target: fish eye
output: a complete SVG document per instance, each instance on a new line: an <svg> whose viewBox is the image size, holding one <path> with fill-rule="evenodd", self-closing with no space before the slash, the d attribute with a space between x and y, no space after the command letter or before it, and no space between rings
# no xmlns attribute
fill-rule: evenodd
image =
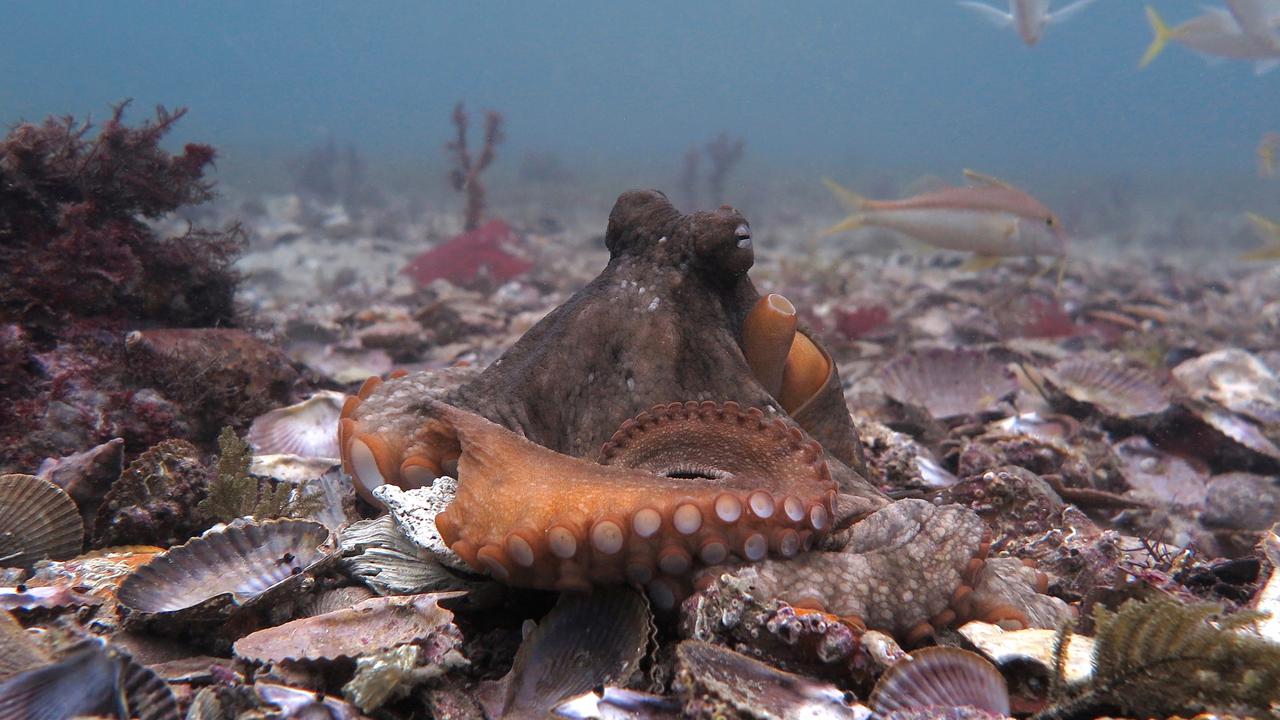
<svg viewBox="0 0 1280 720"><path fill-rule="evenodd" d="M1053 216L1050 216L1046 218L1046 224L1049 228L1050 227L1054 226L1055 222Z"/></svg>

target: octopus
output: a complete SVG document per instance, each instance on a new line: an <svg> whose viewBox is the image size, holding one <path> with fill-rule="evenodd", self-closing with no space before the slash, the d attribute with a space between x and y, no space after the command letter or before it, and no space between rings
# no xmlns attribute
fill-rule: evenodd
<svg viewBox="0 0 1280 720"><path fill-rule="evenodd" d="M862 477L863 454L844 399L838 367L813 333L798 323L796 308L779 294L761 296L747 276L754 259L750 224L733 208L682 214L657 190L621 194L610 215L605 240L611 258L601 274L530 329L503 355L473 379L445 388L431 372L370 379L344 406L338 434L343 461L361 494L376 503L375 489L388 485L405 489L438 488L451 494L433 522L443 544L470 568L511 585L569 591L622 582L646 588L656 607L671 609L709 577L708 570L751 573L763 590L784 601L826 611L862 624L920 637L938 624L973 615L1025 624L1030 620L1009 602L973 601L987 547L982 521L962 507L938 509L918 501L892 502Z"/></svg>

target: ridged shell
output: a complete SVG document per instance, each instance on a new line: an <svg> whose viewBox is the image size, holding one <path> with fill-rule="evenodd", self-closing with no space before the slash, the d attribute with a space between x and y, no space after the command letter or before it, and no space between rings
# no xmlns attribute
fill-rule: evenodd
<svg viewBox="0 0 1280 720"><path fill-rule="evenodd" d="M1280 460L1280 447L1268 437L1252 422L1232 412L1216 405L1200 402L1188 402L1189 409L1205 423L1242 447L1275 460Z"/></svg>
<svg viewBox="0 0 1280 720"><path fill-rule="evenodd" d="M29 568L37 561L48 558L59 560L73 557L80 552L84 538L83 522L74 501L64 491L53 484L30 475L12 474L0 476L0 566Z"/></svg>
<svg viewBox="0 0 1280 720"><path fill-rule="evenodd" d="M902 404L924 408L934 419L943 419L987 412L996 408L1000 401L1014 394L1018 388L1017 379L1004 362L986 352L961 349L934 349L899 357L884 366L880 372L881 388L890 398Z"/></svg>
<svg viewBox="0 0 1280 720"><path fill-rule="evenodd" d="M19 673L0 683L0 718L22 718L26 720L54 720L96 713L105 707L111 708L111 714L128 707L129 717L141 720L176 720L180 717L176 700L168 685L153 672L125 654L97 640L89 640L79 644L58 661Z"/></svg>
<svg viewBox="0 0 1280 720"><path fill-rule="evenodd" d="M1171 400L1158 379L1143 370L1082 358L1069 358L1043 371L1045 379L1061 392L1074 401L1093 405L1109 415L1121 418L1131 418L1158 413L1168 408Z"/></svg>
<svg viewBox="0 0 1280 720"><path fill-rule="evenodd" d="M651 612L643 595L628 586L595 588L591 594L563 593L555 606L525 639L517 653L510 673L501 680L503 714L516 709L530 717L544 717L558 704L598 686L609 684L626 685L647 653L654 631Z"/></svg>
<svg viewBox="0 0 1280 720"><path fill-rule="evenodd" d="M889 668L881 677L871 694L869 703L876 714L932 708L972 707L1001 717L1007 717L1011 711L1006 680L991 663L977 654L951 647L929 647L915 651Z"/></svg>
<svg viewBox="0 0 1280 720"><path fill-rule="evenodd" d="M685 640L677 648L675 689L686 702L713 702L721 708L738 710L743 717L788 718L853 718L865 716L865 707L861 711L851 705L852 696L829 684L777 669L760 661L724 647L697 640Z"/></svg>
<svg viewBox="0 0 1280 720"><path fill-rule="evenodd" d="M271 411L260 416L253 421L247 435L248 442L253 446L255 454L289 454L306 457L336 458L340 455L337 441L338 421L346 396L335 391L320 391L303 402Z"/></svg>
<svg viewBox="0 0 1280 720"><path fill-rule="evenodd" d="M452 625L453 613L439 606L439 601L463 596L463 592L370 598L350 608L296 620L249 634L235 642L232 650L239 657L258 662L293 660L333 660L366 656L401 645L435 638L435 644L461 644L461 633Z"/></svg>
<svg viewBox="0 0 1280 720"><path fill-rule="evenodd" d="M321 524L303 520L276 520L258 523L237 522L223 528L212 530L158 556L133 572L121 583L117 596L119 603L135 613L154 614L178 612L224 596L235 605L247 605L295 578L300 578L333 556L329 531Z"/></svg>

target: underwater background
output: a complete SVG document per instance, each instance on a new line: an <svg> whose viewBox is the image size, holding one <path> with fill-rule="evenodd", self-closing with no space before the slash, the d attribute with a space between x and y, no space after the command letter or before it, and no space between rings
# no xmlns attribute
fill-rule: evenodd
<svg viewBox="0 0 1280 720"><path fill-rule="evenodd" d="M0 577L0 720L109 714L153 720L515 718L995 717L1273 717L1280 702L1280 73L1246 60L1205 60L1186 47L1209 39L1280 63L1280 0L1055 0L1044 36L997 26L955 0L818 0L811 2L53 2L0 5Z"/></svg>
<svg viewBox="0 0 1280 720"><path fill-rule="evenodd" d="M948 0L771 2L523 3L224 3L184 6L132 1L107 4L56 2L13 4L5 10L9 37L0 49L0 64L9 80L0 86L0 119L8 123L59 114L103 116L109 103L132 97L141 109L160 103L192 109L170 140L198 138L220 146L222 177L269 178L266 159L294 153L328 138L353 144L377 166L429 177L443 176L446 160L439 150L454 102L500 110L507 117L504 171L527 153L553 153L579 173L613 175L614 187L671 184L686 146L725 131L748 141L738 189L767 174L801 178L934 173L953 181L962 166L1025 182L1122 178L1190 195L1228 191L1264 214L1275 209L1277 192L1263 192L1253 180L1258 138L1280 123L1280 72L1256 78L1248 62L1209 63L1173 46L1144 72L1136 64L1151 36L1140 1L1104 0L1049 30L1035 48ZM1171 23L1199 13L1199 2L1166 0L1154 4Z"/></svg>

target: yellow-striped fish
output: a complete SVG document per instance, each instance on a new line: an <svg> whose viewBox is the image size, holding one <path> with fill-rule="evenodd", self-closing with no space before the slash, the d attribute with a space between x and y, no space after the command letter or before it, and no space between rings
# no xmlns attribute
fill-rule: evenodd
<svg viewBox="0 0 1280 720"><path fill-rule="evenodd" d="M1051 256L1061 259L1066 255L1067 236L1059 220L1047 206L1024 191L995 178L966 170L964 175L975 185L947 188L897 200L870 200L844 188L829 179L823 179L826 186L854 212L848 218L822 233L828 235L868 226L892 229L936 248L975 253L966 267L973 269L988 267L1007 257Z"/></svg>

